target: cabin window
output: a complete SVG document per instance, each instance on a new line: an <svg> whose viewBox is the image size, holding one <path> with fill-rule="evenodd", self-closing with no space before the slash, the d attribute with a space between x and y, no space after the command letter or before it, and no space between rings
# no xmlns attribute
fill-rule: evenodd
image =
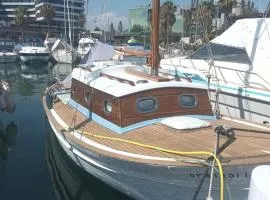
<svg viewBox="0 0 270 200"><path fill-rule="evenodd" d="M137 101L137 108L140 113L146 113L155 111L157 108L158 107L156 99L152 97L142 98Z"/></svg>
<svg viewBox="0 0 270 200"><path fill-rule="evenodd" d="M179 97L180 105L181 107L185 107L192 108L196 106L197 104L196 98L192 95L188 95L187 94L183 95L180 95Z"/></svg>
<svg viewBox="0 0 270 200"><path fill-rule="evenodd" d="M88 103L90 103L91 99L91 95L90 92L86 92L85 95L85 101Z"/></svg>
<svg viewBox="0 0 270 200"><path fill-rule="evenodd" d="M108 100L105 100L104 103L104 111L107 113L112 113L112 102Z"/></svg>

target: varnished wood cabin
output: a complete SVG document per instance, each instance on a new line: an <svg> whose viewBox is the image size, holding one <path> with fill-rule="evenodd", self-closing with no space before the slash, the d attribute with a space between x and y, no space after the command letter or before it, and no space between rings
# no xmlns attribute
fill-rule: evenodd
<svg viewBox="0 0 270 200"><path fill-rule="evenodd" d="M71 93L71 98L85 108L103 118L121 127L129 126L136 123L158 118L162 118L171 116L188 115L213 115L210 103L208 97L207 90L203 87L196 87L188 80L184 78L176 80L175 82L174 77L165 77L149 78L143 75L145 73L129 70L133 68L131 67L124 66L118 70L118 76L112 76L110 73L110 69L104 69L99 73L99 77L94 79L91 85L80 81L74 76L72 80ZM107 86L96 87L94 86L101 85L103 80L103 85L111 85L109 87L114 87L114 89L109 91L105 89ZM174 82L174 87L170 87L170 82ZM101 83L95 84L95 80ZM115 86L115 82L120 82ZM121 92L121 90L126 90L126 92ZM102 79L101 81L97 79Z"/></svg>

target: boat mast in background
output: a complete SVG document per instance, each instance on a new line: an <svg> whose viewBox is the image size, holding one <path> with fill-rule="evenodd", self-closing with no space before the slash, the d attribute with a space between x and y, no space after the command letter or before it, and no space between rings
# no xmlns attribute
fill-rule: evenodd
<svg viewBox="0 0 270 200"><path fill-rule="evenodd" d="M151 74L155 76L158 76L158 71L160 59L159 52L159 24L160 4L160 0L152 0L152 24L153 26L151 39L152 41L152 65Z"/></svg>

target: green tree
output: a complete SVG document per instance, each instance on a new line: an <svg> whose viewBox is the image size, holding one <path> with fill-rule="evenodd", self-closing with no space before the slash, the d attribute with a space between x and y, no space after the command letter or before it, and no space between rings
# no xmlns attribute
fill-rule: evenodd
<svg viewBox="0 0 270 200"><path fill-rule="evenodd" d="M115 29L113 23L111 23L110 26L110 32L113 37L115 34Z"/></svg>
<svg viewBox="0 0 270 200"><path fill-rule="evenodd" d="M194 13L194 17L196 24L196 26L202 29L202 33L204 36L203 40L207 41L212 38L212 21L214 16L215 10L215 8L212 2L202 2L202 3L198 5Z"/></svg>
<svg viewBox="0 0 270 200"><path fill-rule="evenodd" d="M40 12L41 10L41 16L44 17L45 22L46 21L48 29L48 32L50 32L50 26L51 22L55 15L55 10L53 6L49 4L45 4L41 7Z"/></svg>
<svg viewBox="0 0 270 200"><path fill-rule="evenodd" d="M166 39L167 46L169 43L169 36L172 30L172 27L175 22L176 22L176 18L175 13L177 9L177 7L170 1L165 1L161 7L160 14L160 37L162 41L165 41Z"/></svg>
<svg viewBox="0 0 270 200"><path fill-rule="evenodd" d="M21 38L23 42L24 34L24 29L27 25L27 21L26 10L24 7L20 6L16 8L15 13L15 19L14 19L16 26L18 26L21 30Z"/></svg>
<svg viewBox="0 0 270 200"><path fill-rule="evenodd" d="M143 31L144 30L143 26L136 24L135 23L131 29L131 32L139 33Z"/></svg>
<svg viewBox="0 0 270 200"><path fill-rule="evenodd" d="M183 30L185 34L189 35L191 34L191 30L190 30L192 22L192 14L191 10L187 9L188 10L182 9L181 12L183 13L181 13L183 17Z"/></svg>
<svg viewBox="0 0 270 200"><path fill-rule="evenodd" d="M123 26L122 21L119 21L118 28L118 30L121 34L123 31Z"/></svg>
<svg viewBox="0 0 270 200"><path fill-rule="evenodd" d="M150 5L151 6L149 3L148 15L147 16L147 20L149 27L150 31L152 27L152 9L150 9Z"/></svg>
<svg viewBox="0 0 270 200"><path fill-rule="evenodd" d="M115 31L115 29L113 23L111 23L110 26L110 30L109 34L110 32L111 41L114 41Z"/></svg>

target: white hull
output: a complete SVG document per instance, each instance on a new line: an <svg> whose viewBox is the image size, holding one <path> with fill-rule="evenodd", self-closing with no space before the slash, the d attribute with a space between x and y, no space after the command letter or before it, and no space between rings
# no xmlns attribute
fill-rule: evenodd
<svg viewBox="0 0 270 200"><path fill-rule="evenodd" d="M47 55L34 55L36 56L32 55L20 55L20 60L25 63L30 62L48 62L49 60L49 54Z"/></svg>
<svg viewBox="0 0 270 200"><path fill-rule="evenodd" d="M31 62L48 62L49 60L49 51L44 47L26 46L24 48L23 46L19 53L21 61L24 63Z"/></svg>
<svg viewBox="0 0 270 200"><path fill-rule="evenodd" d="M0 63L13 63L17 61L18 57L17 53L7 52L9 53L0 53Z"/></svg>
<svg viewBox="0 0 270 200"><path fill-rule="evenodd" d="M64 50L56 50L52 52L52 55L55 60L59 63L65 63L70 64L75 63L78 57L78 54L75 52L68 51Z"/></svg>

